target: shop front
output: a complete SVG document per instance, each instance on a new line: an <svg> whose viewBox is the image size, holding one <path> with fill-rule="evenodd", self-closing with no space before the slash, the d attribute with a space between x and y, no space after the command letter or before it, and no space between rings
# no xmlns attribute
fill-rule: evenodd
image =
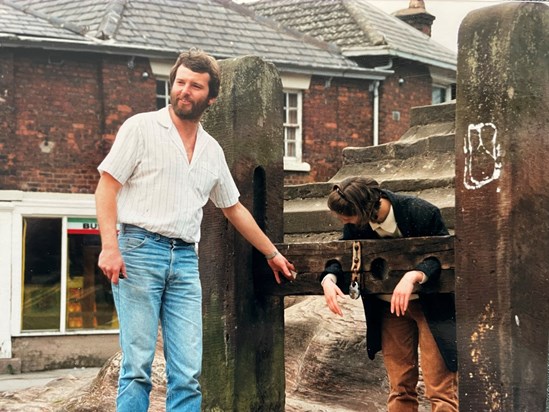
<svg viewBox="0 0 549 412"><path fill-rule="evenodd" d="M0 242L0 360L20 362L22 371L68 367L99 366L118 349L117 341L118 323L110 284L97 267L97 260L100 250L100 241L93 195L38 193L15 191L0 191L0 231L2 235Z"/></svg>

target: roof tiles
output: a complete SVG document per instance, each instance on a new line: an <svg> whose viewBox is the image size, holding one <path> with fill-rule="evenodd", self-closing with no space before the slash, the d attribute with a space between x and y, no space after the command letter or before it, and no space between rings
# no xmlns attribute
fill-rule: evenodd
<svg viewBox="0 0 549 412"><path fill-rule="evenodd" d="M437 43L433 39L399 19L384 12L364 0L261 0L248 5L258 13L273 19L283 24L324 41L337 44L344 55L351 56L367 55L371 54L379 55L383 53L424 61L428 61L433 64L456 65L456 56L454 52Z"/></svg>
<svg viewBox="0 0 549 412"><path fill-rule="evenodd" d="M0 35L35 36L48 39L77 41L97 47L106 46L160 52L170 55L192 47L198 47L219 58L226 58L252 54L279 65L313 69L367 72L343 54L352 55L354 49L381 45L395 52L415 54L428 54L434 59L455 60L451 53L447 55L435 44L418 31L374 8L362 0L265 0L253 5L257 12L227 0L0 0Z"/></svg>
<svg viewBox="0 0 549 412"><path fill-rule="evenodd" d="M105 0L101 1L83 0L18 0L18 4L27 6L31 9L86 28L88 37L99 37L97 31L110 7L124 5L116 28L110 36L110 44L121 46L126 45L146 49L151 47L169 52L176 52L193 47L198 47L220 58L252 54L276 63L285 63L305 66L344 69L360 69L356 63L346 58L333 46L320 44L317 40L306 41L302 35L297 37L285 28L278 27L264 23L262 18L257 19L252 11L225 0ZM55 37L60 34L52 30L42 30L41 35ZM30 31L31 24L22 29Z"/></svg>

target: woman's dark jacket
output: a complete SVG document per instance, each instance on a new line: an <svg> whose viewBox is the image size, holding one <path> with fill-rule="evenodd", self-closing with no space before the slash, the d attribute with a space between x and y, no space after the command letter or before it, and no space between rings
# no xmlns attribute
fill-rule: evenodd
<svg viewBox="0 0 549 412"><path fill-rule="evenodd" d="M444 236L448 233L438 208L426 201L416 197L393 193L382 189L383 197L388 198L392 205L396 222L403 237ZM455 302L453 293L423 293L419 292L419 301L427 321L444 360L449 370L457 371L457 354L455 312ZM381 327L383 308L388 304L372 294L362 293L362 299L366 317L367 329L367 351L370 359L374 359L375 355L381 348ZM352 224L345 224L342 240L373 239L379 238L378 234L368 225L362 229ZM440 276L441 270L440 263L435 259L426 259L412 269L423 271L428 278L423 287L436 283ZM327 264L322 276L328 273L334 273L338 279L338 286L347 290L348 286L339 283L348 281L339 262L331 259Z"/></svg>

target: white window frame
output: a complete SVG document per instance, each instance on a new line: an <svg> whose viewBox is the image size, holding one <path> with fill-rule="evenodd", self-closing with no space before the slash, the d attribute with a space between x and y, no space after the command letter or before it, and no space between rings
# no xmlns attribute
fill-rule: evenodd
<svg viewBox="0 0 549 412"><path fill-rule="evenodd" d="M0 228L12 236L5 236L11 240L11 249L8 255L0 251L0 282L7 280L11 290L8 299L4 300L0 299L0 329L9 331L11 337L48 336L77 335L104 334L118 334L118 329L105 329L67 330L65 320L66 310L66 293L61 293L60 331L22 331L22 298L23 286L21 281L23 249L23 218L27 217L46 218L61 218L63 234L67 234L67 221L69 217L84 218L96 218L94 195L82 194L42 193L14 191L0 191ZM61 277L61 290L65 292L67 281L67 236L62 236ZM6 335L0 332L0 345L6 339ZM0 359L4 354L0 353ZM0 297L4 297L4 292Z"/></svg>
<svg viewBox="0 0 549 412"><path fill-rule="evenodd" d="M443 90L443 100L440 102L435 102L432 98L432 104L438 104L448 102L452 100L451 98L452 86L450 85L443 85L433 84L432 87L433 93L436 89L438 91Z"/></svg>
<svg viewBox="0 0 549 412"><path fill-rule="evenodd" d="M157 81L165 81L165 89L166 95L164 96L156 94L156 98L160 98L164 97L165 99L166 107L169 103L169 78L170 72L174 62L173 61L157 60L152 59L150 62L151 69Z"/></svg>
<svg viewBox="0 0 549 412"><path fill-rule="evenodd" d="M159 82L163 82L164 84L164 94L156 94L156 99L163 99L165 104L164 107L168 106L170 102L169 80L170 79L157 78L156 81L156 85L157 87ZM157 109L161 109L158 106Z"/></svg>
<svg viewBox="0 0 549 412"><path fill-rule="evenodd" d="M293 124L287 123L283 123L284 131L284 170L299 171L310 171L310 165L302 161L302 149L303 145L302 132L303 127L302 122L303 92L299 90L284 90L284 108L285 114L284 118L287 119L291 116L288 115L289 110L288 103L290 99L290 95L295 95L297 98L297 104L296 111L297 123ZM295 141L291 143L295 145L295 156L288 156L288 146L290 143L288 140L288 133L289 129L295 131Z"/></svg>
<svg viewBox="0 0 549 412"><path fill-rule="evenodd" d="M444 99L441 103L448 102L452 100L452 85L456 83L456 72L446 69L430 66L430 72L432 80L432 91L437 90L444 89ZM434 104L433 99L430 103Z"/></svg>
<svg viewBox="0 0 549 412"><path fill-rule="evenodd" d="M287 131L290 126L284 123L284 171L310 172L311 168L310 164L303 162L302 152L303 146L303 118L302 114L303 110L303 91L308 90L310 86L311 76L292 73L282 73L281 78L283 86L285 119L287 118L286 113L286 105L288 101L288 97L290 93L297 94L297 111L296 146L296 156L287 156Z"/></svg>

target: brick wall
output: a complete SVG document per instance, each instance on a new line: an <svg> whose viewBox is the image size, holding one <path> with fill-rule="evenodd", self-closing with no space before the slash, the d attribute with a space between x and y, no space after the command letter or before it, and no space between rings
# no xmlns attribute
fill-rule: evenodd
<svg viewBox="0 0 549 412"><path fill-rule="evenodd" d="M412 107L430 105L432 100L432 82L428 67L415 64L407 64L401 61L396 61L394 65L395 74L385 80L380 87L380 109L379 140L380 144L386 143L397 140L408 130L410 123L410 115ZM400 120L393 119L393 112L398 112ZM398 79L403 79L401 84Z"/></svg>
<svg viewBox="0 0 549 412"><path fill-rule="evenodd" d="M143 70L150 70L148 62L136 60L134 69L128 69L127 58L89 54L66 53L31 50L18 50L13 53L13 58L3 59L0 68L1 82L8 94L0 104L0 114L10 114L5 122L2 117L0 136L0 190L10 189L14 190L67 193L93 193L98 179L97 166L109 150L118 127L131 114L155 109L155 84L153 80L143 81L141 77ZM11 84L6 86L4 76L9 77L11 72Z"/></svg>
<svg viewBox="0 0 549 412"><path fill-rule="evenodd" d="M304 93L303 122L303 161L311 165L311 172L285 172L285 181L286 185L328 181L338 171L342 163L342 150L349 146L368 146L373 144L373 94L370 90L372 81L346 79L333 79L313 77L310 89ZM409 127L411 107L429 105L431 101L431 78L427 67L415 64L407 64L397 60L394 67L395 73L380 84L379 143L386 143L399 139ZM398 82L402 77L403 83Z"/></svg>
<svg viewBox="0 0 549 412"><path fill-rule="evenodd" d="M300 174L296 173L287 177L286 181L304 179L301 183L315 181L326 181L336 172L340 165L342 148L349 146L359 146L371 144L372 135L371 124L372 111L369 101L368 82L358 80L332 79L317 77L313 77L309 90L304 93L303 106L303 161L311 164L311 172L307 174Z"/></svg>
<svg viewBox="0 0 549 412"><path fill-rule="evenodd" d="M155 82L153 78L144 81L140 75L145 71L151 72L148 62L143 59L132 60L128 57L79 53L52 52L26 49L16 50L0 49L0 190L14 190L73 193L93 193L98 177L96 167L108 152L118 129L125 119L134 114L155 109ZM343 148L350 146L367 146L373 143L373 98L370 81L350 79L332 79L315 76L312 80L310 89L304 93L303 122L303 161L311 165L310 173L285 172L285 185L328 181L341 166ZM398 61L394 66L395 74L380 84L380 144L396 140L409 128L409 116L411 107L431 104L431 80L427 68ZM400 120L393 119L393 112L398 112Z"/></svg>
<svg viewBox="0 0 549 412"><path fill-rule="evenodd" d="M14 156L14 142L12 138L14 134L15 121L14 98L13 61L13 54L10 50L0 49L0 189L5 185L1 184L6 181L10 175L14 174L13 164Z"/></svg>

